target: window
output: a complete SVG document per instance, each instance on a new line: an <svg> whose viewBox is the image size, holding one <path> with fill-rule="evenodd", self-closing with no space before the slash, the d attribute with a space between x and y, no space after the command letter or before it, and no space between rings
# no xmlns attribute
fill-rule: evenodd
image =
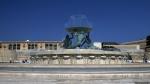
<svg viewBox="0 0 150 84"><path fill-rule="evenodd" d="M0 42L0 48L2 48L2 44Z"/></svg>
<svg viewBox="0 0 150 84"><path fill-rule="evenodd" d="M17 50L20 50L20 44L17 44Z"/></svg>
<svg viewBox="0 0 150 84"><path fill-rule="evenodd" d="M48 44L45 44L45 49L48 49Z"/></svg>
<svg viewBox="0 0 150 84"><path fill-rule="evenodd" d="M57 50L57 45L54 45L54 50Z"/></svg>
<svg viewBox="0 0 150 84"><path fill-rule="evenodd" d="M31 49L31 44L28 44L28 49Z"/></svg>
<svg viewBox="0 0 150 84"><path fill-rule="evenodd" d="M34 49L37 49L37 44L34 44Z"/></svg>
<svg viewBox="0 0 150 84"><path fill-rule="evenodd" d="M12 50L12 44L9 44L9 50Z"/></svg>
<svg viewBox="0 0 150 84"><path fill-rule="evenodd" d="M34 49L34 44L32 44L31 47L31 49Z"/></svg>
<svg viewBox="0 0 150 84"><path fill-rule="evenodd" d="M51 47L54 45L50 44L48 45Z"/></svg>
<svg viewBox="0 0 150 84"><path fill-rule="evenodd" d="M28 44L28 49L37 49L37 44Z"/></svg>
<svg viewBox="0 0 150 84"><path fill-rule="evenodd" d="M16 50L17 49L17 45L15 44L13 44L13 50Z"/></svg>
<svg viewBox="0 0 150 84"><path fill-rule="evenodd" d="M52 50L53 50L53 45L51 44L49 44L49 49Z"/></svg>

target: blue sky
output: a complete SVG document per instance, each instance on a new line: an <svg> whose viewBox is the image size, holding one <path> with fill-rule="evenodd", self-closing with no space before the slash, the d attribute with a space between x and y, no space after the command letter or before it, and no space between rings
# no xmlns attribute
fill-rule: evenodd
<svg viewBox="0 0 150 84"><path fill-rule="evenodd" d="M148 35L150 35L150 0L0 0L0 40L28 40L26 39L33 40L61 40L65 37L66 33L65 28L65 23L69 20L70 16L78 14L82 14L86 15L89 21L92 25L93 26L91 34L91 39L94 41L110 41L123 42L141 39L143 39Z"/></svg>

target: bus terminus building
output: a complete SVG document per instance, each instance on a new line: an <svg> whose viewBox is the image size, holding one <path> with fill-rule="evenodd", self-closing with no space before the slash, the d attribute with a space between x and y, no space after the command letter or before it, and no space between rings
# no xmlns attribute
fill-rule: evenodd
<svg viewBox="0 0 150 84"><path fill-rule="evenodd" d="M24 41L0 41L0 63L18 63L39 64L88 64L121 64L134 63L138 63L147 62L144 60L149 60L149 56L145 54L145 50L146 42L147 41L143 40L127 43L118 44L114 42L92 42L91 38L90 37L90 33L92 30L92 28L87 19L86 16L82 15L78 15L74 16L71 16L71 17L67 24L65 25L67 33L64 40L62 41L32 41L28 40Z"/></svg>

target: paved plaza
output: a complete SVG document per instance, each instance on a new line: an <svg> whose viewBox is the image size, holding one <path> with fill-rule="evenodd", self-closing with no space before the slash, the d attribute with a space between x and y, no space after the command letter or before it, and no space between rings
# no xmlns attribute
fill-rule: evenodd
<svg viewBox="0 0 150 84"><path fill-rule="evenodd" d="M95 65L91 67L90 65L86 66L87 65L73 65L75 66L67 65L62 66L56 65L51 66L47 65L42 65L44 66L38 65L19 65L21 64L15 65L0 65L0 84L150 84L150 68L148 64L147 65L143 64L139 65L134 64L129 66L130 65Z"/></svg>

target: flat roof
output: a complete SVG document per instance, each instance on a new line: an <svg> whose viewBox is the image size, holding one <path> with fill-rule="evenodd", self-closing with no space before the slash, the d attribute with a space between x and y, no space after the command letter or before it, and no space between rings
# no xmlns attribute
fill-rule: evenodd
<svg viewBox="0 0 150 84"><path fill-rule="evenodd" d="M123 44L131 44L136 43L145 42L147 40L145 39L141 39L143 40L139 40L127 42L120 43Z"/></svg>
<svg viewBox="0 0 150 84"><path fill-rule="evenodd" d="M42 42L47 43L62 43L62 41L45 41L47 40L43 41L45 40L33 41L28 40L24 41L0 41L0 43L34 43L32 42L37 43L44 43Z"/></svg>

